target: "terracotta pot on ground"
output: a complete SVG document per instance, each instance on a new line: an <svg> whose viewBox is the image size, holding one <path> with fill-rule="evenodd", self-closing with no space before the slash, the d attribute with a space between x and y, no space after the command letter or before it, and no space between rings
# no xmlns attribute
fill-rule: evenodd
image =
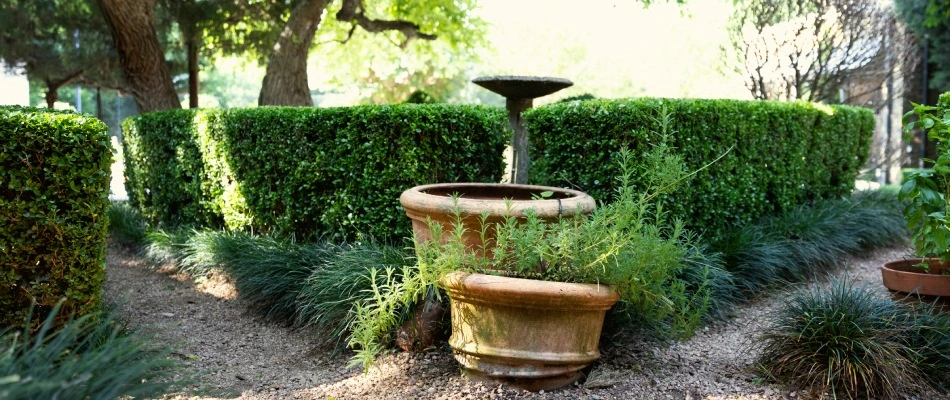
<svg viewBox="0 0 950 400"><path fill-rule="evenodd" d="M463 239L469 248L477 249L482 245L480 216L487 212L488 217L485 222L491 224L503 221L506 215L521 218L525 217L526 210L532 210L543 219L554 221L558 216L569 217L588 215L595 209L595 201L591 196L579 191L545 186L506 184L472 183L446 183L417 186L403 192L400 197L400 202L412 222L416 242L423 242L431 239L428 220L441 224L443 228L443 238L447 238L451 233L456 218L452 195L459 195L457 206L462 222L466 229ZM485 236L489 241L494 238L494 232L490 229ZM552 192L550 196L541 198L543 192Z"/></svg>
<svg viewBox="0 0 950 400"><path fill-rule="evenodd" d="M471 377L503 382L527 390L547 390L568 385L578 380L582 375L581 370L599 358L598 344L606 311L619 299L618 294L607 285L550 282L457 272L445 276L440 282L450 298L452 321L452 335L449 342L453 349L457 360Z"/></svg>
<svg viewBox="0 0 950 400"><path fill-rule="evenodd" d="M950 266L941 263L939 259L921 259L917 258L890 262L884 264L881 269L884 284L888 289L899 292L924 296L933 296L950 297L950 275L945 274ZM928 274L915 266L925 261L930 265Z"/></svg>

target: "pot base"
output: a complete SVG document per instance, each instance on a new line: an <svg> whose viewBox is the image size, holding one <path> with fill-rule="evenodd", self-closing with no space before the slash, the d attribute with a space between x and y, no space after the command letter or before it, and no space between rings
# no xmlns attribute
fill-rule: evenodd
<svg viewBox="0 0 950 400"><path fill-rule="evenodd" d="M465 368L462 373L465 377L472 381L489 383L490 384L497 384L501 383L513 388L535 392L542 390L549 391L567 386L581 379L584 375L582 371L577 371L561 375L538 378L521 378L506 376L493 376L477 370Z"/></svg>

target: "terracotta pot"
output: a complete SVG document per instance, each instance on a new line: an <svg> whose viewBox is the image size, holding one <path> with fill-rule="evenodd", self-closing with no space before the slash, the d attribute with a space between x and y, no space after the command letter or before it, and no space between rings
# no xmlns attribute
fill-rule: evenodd
<svg viewBox="0 0 950 400"><path fill-rule="evenodd" d="M929 274L914 266L925 260L920 258L888 262L884 264L881 269L884 284L888 289L904 293L911 293L926 296L950 296L950 275L944 274L950 266L942 263L937 259L926 259L926 262L930 265Z"/></svg>
<svg viewBox="0 0 950 400"><path fill-rule="evenodd" d="M503 221L507 215L524 219L526 210L533 210L544 220L556 220L558 216L569 217L591 214L595 207L595 201L591 196L579 191L554 187L527 185L475 183L446 183L418 186L405 190L400 197L400 202L412 222L414 234L417 243L432 239L427 220L441 224L443 228L443 239L447 238L451 233L456 220L452 195L458 195L458 206L463 225L466 229L463 239L468 248L478 249L482 245L480 216L487 212L486 224L492 224ZM552 196L537 200L541 193L548 191L553 192ZM486 233L486 240L491 241L494 237L494 231L490 229Z"/></svg>
<svg viewBox="0 0 950 400"><path fill-rule="evenodd" d="M450 298L452 333L449 342L454 351L455 357L469 376L503 382L516 387L532 391L553 389L571 384L581 377L581 370L600 357L598 345L606 311L620 298L611 287L604 285L551 282L456 272L446 276L440 282Z"/></svg>

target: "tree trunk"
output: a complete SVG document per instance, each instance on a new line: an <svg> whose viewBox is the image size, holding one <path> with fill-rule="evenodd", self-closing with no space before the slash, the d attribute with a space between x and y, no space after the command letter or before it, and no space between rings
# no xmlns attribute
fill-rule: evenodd
<svg viewBox="0 0 950 400"><path fill-rule="evenodd" d="M109 27L119 54L122 67L140 112L147 112L178 108L181 107L168 67L163 56L163 51L158 41L153 19L155 0L98 0L98 4Z"/></svg>
<svg viewBox="0 0 950 400"><path fill-rule="evenodd" d="M53 110L55 103L58 99L58 92L57 94L58 87L54 88L49 85L45 95L45 100L48 108Z"/></svg>
<svg viewBox="0 0 950 400"><path fill-rule="evenodd" d="M259 105L312 106L306 66L308 54L316 31L321 21L321 16L329 0L302 0L293 10L275 44L269 59L259 98Z"/></svg>
<svg viewBox="0 0 950 400"><path fill-rule="evenodd" d="M189 108L198 108L199 106L198 100L199 82L198 53L198 49L197 40L192 37L187 42L189 83Z"/></svg>
<svg viewBox="0 0 950 400"><path fill-rule="evenodd" d="M53 109L56 101L58 100L58 89L71 82L79 77L83 74L84 70L80 69L72 72L61 79L54 81L48 78L45 81L47 87L47 91L45 97L48 109Z"/></svg>

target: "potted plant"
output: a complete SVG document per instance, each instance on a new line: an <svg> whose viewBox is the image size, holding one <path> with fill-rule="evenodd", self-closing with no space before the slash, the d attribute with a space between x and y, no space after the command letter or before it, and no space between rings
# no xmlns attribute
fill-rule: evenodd
<svg viewBox="0 0 950 400"><path fill-rule="evenodd" d="M435 287L446 292L451 301L452 336L449 343L467 375L502 381L530 390L549 389L572 383L581 376L581 370L599 357L598 344L605 313L616 301L624 312L675 335L690 335L706 309L709 291L705 286L689 287L676 276L694 239L679 221L667 221L661 199L688 177L681 157L670 154L665 138L645 155L642 169L634 168L633 157L627 150L620 151L617 199L601 206L585 217L582 211L547 219L531 208L519 209L509 200L500 220L488 222L488 213L479 214L477 224L470 224L457 196L449 208L450 222L429 221L427 239L416 242L417 263L400 271L390 271L385 283L374 288L375 299L356 305L356 320L352 327L351 346L357 350L353 363L369 366L399 322L399 312L424 298ZM471 242L472 230L476 230L481 241ZM634 188L635 177L647 188ZM538 195L540 205L545 195Z"/></svg>
<svg viewBox="0 0 950 400"><path fill-rule="evenodd" d="M906 204L903 211L918 258L889 262L882 266L882 276L885 287L895 291L928 296L950 296L950 269L947 264L950 259L950 186L950 92L940 95L937 107L914 104L914 109L904 115L904 131L909 132L916 128L924 129L928 137L936 141L937 160L927 160L934 164L932 169L911 172L904 178L898 198Z"/></svg>

